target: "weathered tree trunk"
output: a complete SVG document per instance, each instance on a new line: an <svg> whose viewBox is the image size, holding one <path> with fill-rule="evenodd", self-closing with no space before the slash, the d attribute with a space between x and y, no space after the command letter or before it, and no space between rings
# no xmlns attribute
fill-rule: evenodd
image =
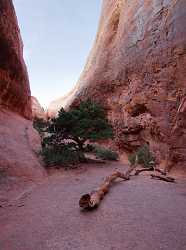
<svg viewBox="0 0 186 250"><path fill-rule="evenodd" d="M117 171L112 174L113 175L108 176L100 186L99 188L93 191L89 194L89 193L82 196L79 201L79 205L81 208L88 209L94 208L98 206L105 195L109 190L109 188L114 181L118 178L120 178L124 180L129 180L129 177L128 177L124 174L118 171Z"/></svg>
<svg viewBox="0 0 186 250"><path fill-rule="evenodd" d="M126 181L130 179L130 174L136 169L138 165L136 164L133 165L133 166L129 168L129 169L125 174L118 171L115 172L106 178L103 183L99 186L99 188L95 190L90 193L85 194L80 198L79 202L79 206L84 209L93 209L97 207L100 203L101 201L108 192L111 185L117 178L120 178ZM142 168L135 172L135 175L137 175L142 172L145 171L157 171L161 173L161 175L159 174L151 174L151 177L157 179L169 182L175 182L175 179L171 177L165 176L165 174L162 170L155 168L157 169L152 168L148 169Z"/></svg>
<svg viewBox="0 0 186 250"><path fill-rule="evenodd" d="M151 177L154 179L162 180L168 182L175 182L175 179L171 177L167 176L165 176L157 174L151 174Z"/></svg>
<svg viewBox="0 0 186 250"><path fill-rule="evenodd" d="M92 209L97 207L100 203L103 198L107 193L108 192L111 185L117 178L120 178L126 181L130 179L130 175L133 170L138 166L136 165L135 165L131 167L130 168L125 174L118 171L114 172L112 175L108 176L100 186L99 188L93 191L82 196L79 201L79 206L84 209Z"/></svg>
<svg viewBox="0 0 186 250"><path fill-rule="evenodd" d="M112 175L108 176L105 180L100 186L99 188L91 192L90 194L88 193L82 196L79 201L79 206L84 209L92 209L97 207L98 206L105 195L109 190L109 188L114 181L118 178L120 178L124 180L128 180L130 179L130 175L132 172L132 171L136 169L138 160L138 158L136 155L135 163L134 165L130 167L128 171L124 174L118 171L114 172Z"/></svg>
<svg viewBox="0 0 186 250"><path fill-rule="evenodd" d="M141 168L136 170L134 175L138 175L143 172L155 171L154 170L154 168L152 167L150 168Z"/></svg>
<svg viewBox="0 0 186 250"><path fill-rule="evenodd" d="M142 168L138 169L135 171L135 175L138 175L143 172L152 172L150 171L158 172L165 176L166 174L166 172L165 172L160 169L155 167L150 167L152 168Z"/></svg>

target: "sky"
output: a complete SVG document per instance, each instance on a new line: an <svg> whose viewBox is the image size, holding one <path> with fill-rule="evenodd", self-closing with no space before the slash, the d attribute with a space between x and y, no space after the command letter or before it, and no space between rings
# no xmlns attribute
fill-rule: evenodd
<svg viewBox="0 0 186 250"><path fill-rule="evenodd" d="M96 35L101 9L101 0L17 0L13 0L24 45L24 56L28 71L32 95L38 98L42 106L46 108L51 101L68 93L76 83L82 71Z"/></svg>

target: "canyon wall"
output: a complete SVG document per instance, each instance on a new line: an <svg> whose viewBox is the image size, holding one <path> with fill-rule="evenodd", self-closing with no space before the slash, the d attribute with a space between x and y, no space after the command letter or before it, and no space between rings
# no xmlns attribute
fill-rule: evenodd
<svg viewBox="0 0 186 250"><path fill-rule="evenodd" d="M0 3L0 58L0 105L7 109L17 112L27 118L31 118L31 107L30 90L27 72L25 64L23 58L23 45L21 37L15 12L12 1L8 0L1 0Z"/></svg>
<svg viewBox="0 0 186 250"><path fill-rule="evenodd" d="M32 113L33 119L35 118L42 119L46 120L47 116L44 109L41 105L36 97L32 96L31 98L32 108Z"/></svg>
<svg viewBox="0 0 186 250"><path fill-rule="evenodd" d="M66 95L52 101L49 105L47 109L47 116L50 117L56 117L58 115L58 111L63 107L68 106L66 105L70 100L71 102L73 95L74 97L74 89L67 94Z"/></svg>
<svg viewBox="0 0 186 250"><path fill-rule="evenodd" d="M115 143L121 151L132 151L147 141L159 160L165 159L168 151L170 156L169 158L172 163L182 162L186 160L186 0L104 0L99 28L93 48L89 56L87 63L78 83L69 97L68 103L63 104L67 106L78 104L82 100L90 97L97 101L102 103L107 109L109 118L113 123L116 136Z"/></svg>
<svg viewBox="0 0 186 250"><path fill-rule="evenodd" d="M5 176L16 176L23 177L30 180L41 180L45 174L45 172L38 159L37 153L40 149L40 139L38 134L33 128L32 123L31 98L29 82L26 68L23 57L23 45L12 0L0 0L0 177Z"/></svg>

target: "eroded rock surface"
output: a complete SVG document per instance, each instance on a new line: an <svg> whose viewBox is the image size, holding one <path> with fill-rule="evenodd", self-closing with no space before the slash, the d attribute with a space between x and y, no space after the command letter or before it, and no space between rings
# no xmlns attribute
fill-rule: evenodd
<svg viewBox="0 0 186 250"><path fill-rule="evenodd" d="M23 45L12 0L0 0L0 180L5 177L9 176L16 177L22 177L26 180L30 180L34 181L42 179L45 174L45 172L38 159L37 154L40 149L40 140L37 132L33 129L31 120L32 118L31 101L29 81L25 64L23 58Z"/></svg>
<svg viewBox="0 0 186 250"><path fill-rule="evenodd" d="M105 0L103 3L102 15L96 40L80 79L73 92L67 106L78 103L81 100L90 97L104 104L108 111L108 115L114 126L116 135L116 143L121 150L132 150L146 141L149 142L151 147L161 159L165 158L166 152L170 145L172 161L182 161L186 160L186 115L185 111L186 81L186 0L138 0Z"/></svg>
<svg viewBox="0 0 186 250"><path fill-rule="evenodd" d="M23 116L30 119L31 117L31 108L30 89L28 77L26 67L23 58L23 45L18 25L16 16L13 5L11 0L1 0L0 3L0 58L0 105L7 109L17 112Z"/></svg>
<svg viewBox="0 0 186 250"><path fill-rule="evenodd" d="M36 130L34 130L32 125L32 121L27 120L13 112L9 111L4 112L0 110L0 132L1 136L0 147L0 169L5 171L8 175L12 176L23 177L24 179L35 180L41 180L44 175L44 170L40 163L38 159L38 154L41 148L40 143L40 138Z"/></svg>
<svg viewBox="0 0 186 250"><path fill-rule="evenodd" d="M44 109L39 102L36 97L32 96L31 98L32 108L32 114L33 118L46 119L46 114Z"/></svg>

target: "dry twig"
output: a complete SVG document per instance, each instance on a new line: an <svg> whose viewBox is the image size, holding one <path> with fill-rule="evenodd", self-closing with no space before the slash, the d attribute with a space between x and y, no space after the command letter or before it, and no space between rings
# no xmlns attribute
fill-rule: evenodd
<svg viewBox="0 0 186 250"><path fill-rule="evenodd" d="M167 176L160 175L156 174L151 174L151 177L154 179L162 180L168 182L175 182L175 179L171 177Z"/></svg>

